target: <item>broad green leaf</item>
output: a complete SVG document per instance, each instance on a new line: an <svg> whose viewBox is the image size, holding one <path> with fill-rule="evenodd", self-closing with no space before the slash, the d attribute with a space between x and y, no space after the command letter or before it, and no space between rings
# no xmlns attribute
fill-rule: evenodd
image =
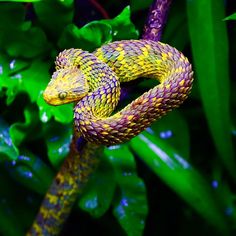
<svg viewBox="0 0 236 236"><path fill-rule="evenodd" d="M7 123L1 118L0 119L0 163L4 162L2 161L10 160L8 161L16 160L18 156L19 152L18 150L13 143L9 133L9 127Z"/></svg>
<svg viewBox="0 0 236 236"><path fill-rule="evenodd" d="M65 27L73 22L74 13L73 2L72 0L47 0L45 1L37 2L33 4L38 20L41 26L48 33L46 34L50 36L55 40L57 40L59 36L62 32Z"/></svg>
<svg viewBox="0 0 236 236"><path fill-rule="evenodd" d="M20 74L23 81L23 88L28 94L32 102L36 102L39 96L41 96L41 93L45 88L49 79L49 73L50 63L42 61L43 60L34 60L32 63L30 68L21 72ZM14 76L17 77L17 75Z"/></svg>
<svg viewBox="0 0 236 236"><path fill-rule="evenodd" d="M235 200L236 196L234 192L230 187L230 185L227 181L224 175L224 173L220 164L221 163L215 163L217 164L213 164L213 169L212 180L211 185L216 195L217 195L221 202L221 206L223 209L225 215L228 219L233 225L234 229L236 226L236 205Z"/></svg>
<svg viewBox="0 0 236 236"><path fill-rule="evenodd" d="M4 89L7 97L6 103L9 105L13 102L18 94L23 93L27 93L32 103L36 101L39 108L39 115L42 122L48 122L53 116L56 121L63 123L70 123L73 118L73 104L69 104L61 106L54 107L49 105L43 100L42 93L45 88L50 80L49 69L51 64L48 62L44 62L40 60L33 60L32 64L22 60L16 59L12 59L2 54L2 57L0 57L0 91Z"/></svg>
<svg viewBox="0 0 236 236"><path fill-rule="evenodd" d="M171 113L151 125L151 127L147 129L147 132L162 139L168 144L178 151L181 156L183 156L189 159L190 145L189 135L189 131L187 123L183 116L181 115L179 111L172 111Z"/></svg>
<svg viewBox="0 0 236 236"><path fill-rule="evenodd" d="M118 194L115 196L113 209L113 213L119 222L122 227L129 236L134 236L142 235L145 224L147 213L147 208L146 190L145 185L142 179L137 176L135 160L127 145L117 145L106 149L105 154L114 168L116 180L118 187Z"/></svg>
<svg viewBox="0 0 236 236"><path fill-rule="evenodd" d="M18 165L15 167L11 167L13 168L9 171L10 173L12 178L13 178L24 186L33 191L40 194L45 194L47 189L39 180L31 170L31 169L26 166L22 165Z"/></svg>
<svg viewBox="0 0 236 236"><path fill-rule="evenodd" d="M69 152L70 144L72 136L72 124L67 125L63 125L52 120L44 125L43 130L44 128L45 138L47 149L48 157L51 163L54 167L58 168L68 153Z"/></svg>
<svg viewBox="0 0 236 236"><path fill-rule="evenodd" d="M28 2L26 3L33 2L37 2L42 1L44 0L0 0L0 2Z"/></svg>
<svg viewBox="0 0 236 236"><path fill-rule="evenodd" d="M41 95L38 97L37 104L39 108L40 120L44 123L48 122L53 116L55 120L60 123L67 124L72 122L73 118L73 104L68 104L57 106L52 106L46 103L44 100L41 91Z"/></svg>
<svg viewBox="0 0 236 236"><path fill-rule="evenodd" d="M41 188L45 189L44 190L44 192L48 188L52 181L54 174L51 168L48 167L41 158L35 155L31 152L29 150L23 149L22 151L21 149L21 154L18 158L18 164L24 165L25 166L29 168L32 172L38 178L42 185Z"/></svg>
<svg viewBox="0 0 236 236"><path fill-rule="evenodd" d="M38 112L35 108L34 106L27 106L24 110L25 121L23 122L17 122L11 125L10 128L10 135L15 146L18 146L26 139L30 140L34 140L38 138L40 134L41 128L38 117Z"/></svg>
<svg viewBox="0 0 236 236"><path fill-rule="evenodd" d="M26 24L26 28L25 30L23 26L21 30L22 31L16 32L17 36L11 41L7 43L7 45L6 50L9 56L16 57L28 58L32 58L48 54L50 48L50 44L48 42L45 34L41 28L37 27L27 27L31 25Z"/></svg>
<svg viewBox="0 0 236 236"><path fill-rule="evenodd" d="M18 90L19 82L21 76L19 73L23 70L28 69L26 68L30 67L30 63L23 60L11 58L5 54L0 51L0 91L4 90L4 94L5 92L7 96L7 104L9 104L14 100Z"/></svg>
<svg viewBox="0 0 236 236"><path fill-rule="evenodd" d="M67 25L62 34L58 42L58 45L61 49L74 47L75 48L81 48L85 50L92 51L99 47L103 44L116 40L135 38L138 38L138 32L135 28L134 24L131 21L130 16L131 18L130 8L126 7L118 16L113 19L96 21L91 22L79 29L78 27L73 24Z"/></svg>
<svg viewBox="0 0 236 236"><path fill-rule="evenodd" d="M223 20L224 16L224 1L222 0L217 1L213 0L206 1L204 0L193 0L187 2L188 21L191 43L194 62L195 76L196 76L206 116L211 133L217 150L223 163L233 178L236 180L236 166L230 130L229 97L229 82L228 41L227 37L226 24Z"/></svg>
<svg viewBox="0 0 236 236"><path fill-rule="evenodd" d="M215 196L204 178L173 148L161 139L151 135L145 131L131 140L130 145L132 148L138 155L154 172L157 175L168 185L182 198L200 214L204 218L210 223L216 227L222 232L227 233L227 224Z"/></svg>
<svg viewBox="0 0 236 236"><path fill-rule="evenodd" d="M44 54L49 50L50 46L44 32L41 28L33 26L30 21L25 21L25 17L26 11L23 4L11 3L1 3L0 12L0 46L2 50L6 51L9 55L14 57L29 58L35 57Z"/></svg>
<svg viewBox="0 0 236 236"><path fill-rule="evenodd" d="M233 13L233 14L223 19L226 20L236 20L236 13Z"/></svg>
<svg viewBox="0 0 236 236"><path fill-rule="evenodd" d="M15 39L17 35L20 31L21 25L23 24L25 16L25 10L23 5L22 4L12 3L11 4L7 3L1 3L0 8L0 43L1 51L4 47L6 49L9 42Z"/></svg>
<svg viewBox="0 0 236 236"><path fill-rule="evenodd" d="M112 30L113 41L117 40L128 39L137 39L139 35L139 34L133 23L131 21L131 16L130 7L128 6L125 8L124 8L122 12L117 16L113 19L108 19L99 21L108 24L111 26Z"/></svg>
<svg viewBox="0 0 236 236"><path fill-rule="evenodd" d="M116 185L114 173L114 170L111 165L107 159L103 157L96 172L92 175L79 200L79 207L85 211L89 212L92 216L97 218L100 217L106 213L110 206L112 201Z"/></svg>
<svg viewBox="0 0 236 236"><path fill-rule="evenodd" d="M82 48L83 50L92 51L101 46L102 44L110 42L112 39L111 30L111 26L108 24L103 23L99 21L94 21L92 22L87 24L81 28L79 29L76 25L72 24L69 24L65 29L62 34L58 43L58 44L61 49L68 48Z"/></svg>
<svg viewBox="0 0 236 236"><path fill-rule="evenodd" d="M54 174L50 168L38 157L34 156L33 154L28 151L23 151L21 155L19 155L18 159L15 161L7 163L8 171L12 178L16 181L20 183L24 186L33 191L40 194L45 194L49 187L52 181Z"/></svg>
<svg viewBox="0 0 236 236"><path fill-rule="evenodd" d="M4 169L0 166L0 195L1 199L0 204L0 234L10 236L24 236L26 229L28 229L36 212L35 211L36 207L41 203L38 201L37 196L31 194L27 191L20 185L16 185L14 181L11 180Z"/></svg>
<svg viewBox="0 0 236 236"><path fill-rule="evenodd" d="M13 102L18 94L22 92L28 94L29 98L30 98L31 102L35 102L40 95L41 91L45 88L47 83L49 80L49 63L46 63L40 60L34 60L31 65L26 62L16 59L11 59L3 56L0 66L1 66L0 74L2 73L3 75L0 80L0 87L6 89L6 94L7 98L6 102L8 106Z"/></svg>

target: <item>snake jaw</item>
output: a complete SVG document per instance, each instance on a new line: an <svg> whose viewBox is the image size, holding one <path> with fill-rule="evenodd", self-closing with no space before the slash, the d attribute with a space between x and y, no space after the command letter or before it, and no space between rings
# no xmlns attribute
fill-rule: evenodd
<svg viewBox="0 0 236 236"><path fill-rule="evenodd" d="M60 105L77 101L81 100L82 98L88 94L89 90L89 86L87 80L82 72L77 68L67 68L65 69L60 69L54 72L52 76L51 80L44 92L43 97L46 102L51 105Z"/></svg>

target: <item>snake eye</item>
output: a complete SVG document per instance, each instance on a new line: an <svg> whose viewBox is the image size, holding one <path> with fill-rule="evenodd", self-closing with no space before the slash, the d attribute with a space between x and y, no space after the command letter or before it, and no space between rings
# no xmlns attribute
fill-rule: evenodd
<svg viewBox="0 0 236 236"><path fill-rule="evenodd" d="M67 94L67 92L60 92L58 95L58 96L60 100L64 100L66 98Z"/></svg>
<svg viewBox="0 0 236 236"><path fill-rule="evenodd" d="M80 69L80 64L78 64L77 67L77 69Z"/></svg>

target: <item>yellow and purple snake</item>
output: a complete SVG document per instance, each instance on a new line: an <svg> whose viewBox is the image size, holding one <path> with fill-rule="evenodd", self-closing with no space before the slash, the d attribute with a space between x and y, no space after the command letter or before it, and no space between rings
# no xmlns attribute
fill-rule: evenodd
<svg viewBox="0 0 236 236"><path fill-rule="evenodd" d="M78 102L74 110L75 125L77 133L82 136L88 141L92 143L107 145L119 144L127 141L138 134L146 128L153 122L165 114L172 109L180 105L187 97L192 85L193 75L191 65L186 57L180 52L174 48L166 44L149 40L123 40L104 45L93 53L89 53L78 49L71 49L61 52L57 58L56 63L56 70L47 88L44 93L44 98L49 104L56 105L76 101ZM119 100L120 94L120 83L137 79L140 77L145 77L158 80L160 83L152 89L145 93L123 109L110 117Z"/></svg>
<svg viewBox="0 0 236 236"><path fill-rule="evenodd" d="M166 44L149 40L123 40L104 45L93 53L86 52L80 49L73 49L65 50L59 54L56 60L56 69L49 84L44 93L44 98L49 104L56 105L72 102L77 102L74 109L75 131L78 137L82 137L88 141L87 146L81 151L76 151L76 147L71 148L71 152L56 177L42 204L38 215L28 235L57 235L75 200L79 189L78 180L83 183L87 181L87 177L91 171L91 167L95 162L91 157L99 145L112 145L126 142L149 126L149 125L172 109L178 107L187 97L191 89L193 80L193 74L191 65L186 57L176 49ZM159 84L145 93L121 110L113 115L110 115L115 109L120 97L120 83L138 79L136 78L143 77L159 80ZM53 214L52 208L58 208L57 214Z"/></svg>

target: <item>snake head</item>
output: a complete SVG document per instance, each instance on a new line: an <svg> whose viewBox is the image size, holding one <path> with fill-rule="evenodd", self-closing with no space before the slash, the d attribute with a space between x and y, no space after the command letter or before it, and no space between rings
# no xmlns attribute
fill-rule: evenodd
<svg viewBox="0 0 236 236"><path fill-rule="evenodd" d="M89 86L85 77L81 70L78 69L80 68L74 67L69 67L65 68L60 68L53 73L51 80L48 85L43 94L44 99L48 104L53 105L59 105L68 103L78 101L81 99L85 96L86 96L89 90Z"/></svg>

